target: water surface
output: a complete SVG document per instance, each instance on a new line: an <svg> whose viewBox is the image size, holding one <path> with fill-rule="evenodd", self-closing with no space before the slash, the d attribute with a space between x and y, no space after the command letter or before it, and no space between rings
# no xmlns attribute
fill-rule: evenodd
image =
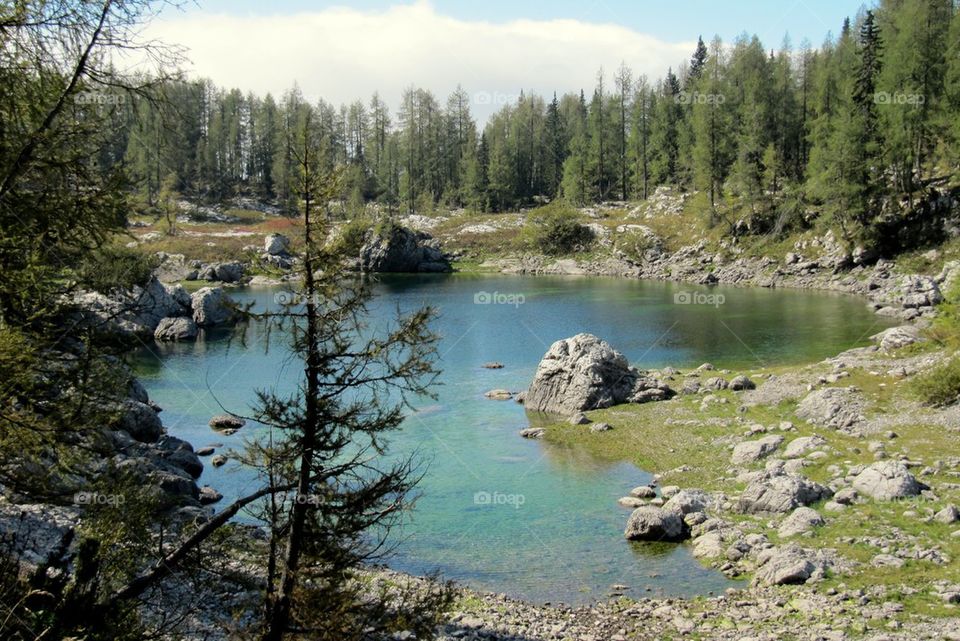
<svg viewBox="0 0 960 641"><path fill-rule="evenodd" d="M746 371L763 365L813 361L863 343L889 323L871 313L860 299L830 293L721 287L708 289L676 284L593 278L439 275L383 277L376 290L380 295L372 308L374 324L386 322L398 308L408 310L427 304L437 307L441 377L437 400L424 402L392 439L393 452L418 452L429 465L413 518L400 533L392 567L421 574L433 570L471 586L537 601L581 603L605 596L611 583L628 584L631 594L693 595L717 592L732 584L718 573L701 567L685 546L629 543L621 535L629 511L617 506L616 499L651 476L629 464L597 460L586 453L519 438L517 432L528 424L521 405L484 399L483 393L493 388L524 389L551 342L586 330L602 337L640 367L690 367L705 362ZM246 329L246 345L213 335L195 344L162 345L137 357L138 370L152 398L164 408L162 418L170 432L199 446L213 444L236 448L257 426L248 426L230 438L211 432L207 420L224 409L246 412L256 388L288 389L298 379L298 366L276 334L270 350L265 353L261 328ZM255 486L250 472L232 462L218 470L207 465L200 482L218 487L227 501ZM260 310L274 305L274 290L248 288L234 297L256 302ZM505 365L499 370L483 369L483 363L496 360Z"/></svg>

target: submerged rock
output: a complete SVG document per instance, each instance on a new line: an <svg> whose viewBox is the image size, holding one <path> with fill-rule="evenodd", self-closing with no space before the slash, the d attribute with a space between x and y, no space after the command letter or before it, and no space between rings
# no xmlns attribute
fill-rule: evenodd
<svg viewBox="0 0 960 641"><path fill-rule="evenodd" d="M237 430L245 425L245 420L241 418L225 414L213 416L208 422L209 426L215 430L223 430L230 429Z"/></svg>

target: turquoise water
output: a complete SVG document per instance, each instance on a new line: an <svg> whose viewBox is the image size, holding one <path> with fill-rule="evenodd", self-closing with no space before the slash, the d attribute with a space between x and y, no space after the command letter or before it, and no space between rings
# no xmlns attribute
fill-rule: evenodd
<svg viewBox="0 0 960 641"><path fill-rule="evenodd" d="M641 367L692 367L706 361L733 368L816 360L866 342L867 337L888 325L856 298L822 293L738 288L702 288L673 284L587 278L440 275L384 277L376 289L380 295L372 309L374 323L392 318L394 311L429 304L439 308L441 385L436 389L439 399L423 403L392 439L393 452L417 452L429 464L412 519L397 535L391 567L420 574L433 570L471 586L537 601L581 603L604 597L614 582L629 585L631 594L693 595L720 591L732 584L719 573L701 567L684 545L627 543L621 535L629 511L615 504L629 489L650 479L649 474L631 465L599 461L583 452L520 438L516 433L528 424L523 408L517 403L487 400L482 395L491 388L525 389L540 359L552 342L585 330L602 337ZM195 444L240 448L252 425L227 438L207 428L208 418L224 410L247 411L255 388L288 387L298 378L298 365L275 335L270 351L264 351L262 328L248 327L245 344L216 334L194 344L164 345L137 356L137 369L152 398L164 408L162 419L170 432ZM219 488L227 500L254 487L253 475L233 461L218 470L208 465L200 482ZM273 305L274 291L249 289L234 295L263 309ZM483 369L483 363L496 360L505 365L499 370Z"/></svg>

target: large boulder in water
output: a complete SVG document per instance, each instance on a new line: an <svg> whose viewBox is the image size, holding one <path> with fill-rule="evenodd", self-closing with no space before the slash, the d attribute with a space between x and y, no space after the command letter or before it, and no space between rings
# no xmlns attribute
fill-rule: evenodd
<svg viewBox="0 0 960 641"><path fill-rule="evenodd" d="M531 410L569 415L581 411L608 407L625 402L642 402L667 398L673 395L673 391L655 379L643 375L629 364L626 358L604 341L591 334L583 333L555 342L542 359L524 399L525 407Z"/></svg>
<svg viewBox="0 0 960 641"><path fill-rule="evenodd" d="M386 234L372 234L360 249L359 269L364 272L403 273L440 273L453 271L449 262L430 235L424 232L415 231L399 226L392 226Z"/></svg>
<svg viewBox="0 0 960 641"><path fill-rule="evenodd" d="M235 307L232 301L221 288L206 287L194 292L191 298L193 313L193 319L197 326L206 327L228 324L235 319Z"/></svg>
<svg viewBox="0 0 960 641"><path fill-rule="evenodd" d="M683 540L689 537L689 531L681 517L677 512L654 506L643 506L634 510L629 519L623 535L629 540L674 542Z"/></svg>

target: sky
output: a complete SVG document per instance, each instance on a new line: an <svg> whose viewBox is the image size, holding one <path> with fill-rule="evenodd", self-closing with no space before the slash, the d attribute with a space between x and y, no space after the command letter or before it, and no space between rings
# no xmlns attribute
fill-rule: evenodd
<svg viewBox="0 0 960 641"><path fill-rule="evenodd" d="M441 102L460 84L472 98L471 110L481 123L504 104L514 101L521 90L548 96L583 89L591 92L601 67L609 80L621 62L654 80L691 57L698 35L708 41L716 34L728 43L744 32L758 35L767 48L778 48L787 34L795 47L805 40L816 46L870 0L669 0L478 0L459 2L448 0L201 0L178 11L168 10L148 27L147 35L184 47L189 61L184 68L194 77L209 77L219 86L278 96L296 83L309 100L321 98L338 105L368 98L377 90L395 112L403 89L412 85L432 90Z"/></svg>

